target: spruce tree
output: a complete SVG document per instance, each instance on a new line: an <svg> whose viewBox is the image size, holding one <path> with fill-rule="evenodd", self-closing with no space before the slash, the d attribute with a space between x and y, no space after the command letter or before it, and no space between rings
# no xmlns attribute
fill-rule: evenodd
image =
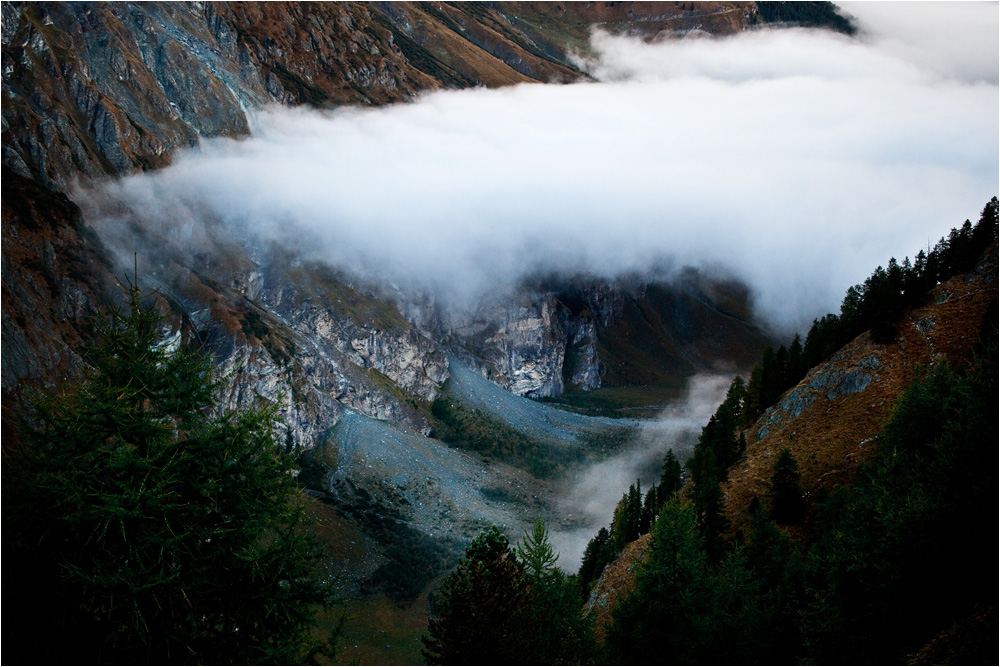
<svg viewBox="0 0 1000 667"><path fill-rule="evenodd" d="M427 634L422 637L425 648L422 652L429 664L524 664L531 661L530 650L535 623L530 603L531 589L522 564L510 547L508 538L494 525L473 540L457 568L446 580L434 603L434 615L429 621Z"/></svg>
<svg viewBox="0 0 1000 667"><path fill-rule="evenodd" d="M659 506L662 507L668 499L675 495L681 490L683 483L681 476L682 470L680 464L672 450L668 450L664 457L660 482L657 488Z"/></svg>
<svg viewBox="0 0 1000 667"><path fill-rule="evenodd" d="M648 490L644 499L640 523L639 524L639 534L643 535L647 534L654 523L659 510L658 493L655 483Z"/></svg>
<svg viewBox="0 0 1000 667"><path fill-rule="evenodd" d="M619 602L612 613L613 622L608 629L606 643L609 661L624 664L698 664L701 649L710 630L713 603L710 576L692 508L675 497L665 505L653 529L647 562L636 570L634 591Z"/></svg>
<svg viewBox="0 0 1000 667"><path fill-rule="evenodd" d="M780 524L790 524L799 522L803 517L805 510L805 504L803 500L803 492L799 484L801 476L798 471L797 462L788 448L783 448L775 463L769 492L772 514L775 520Z"/></svg>
<svg viewBox="0 0 1000 667"><path fill-rule="evenodd" d="M17 600L18 612L5 619L10 655L35 662L230 663L287 662L304 658L313 617L326 596L316 568L321 554L315 541L303 532L305 506L291 473L295 462L277 446L272 410L230 411L215 405L213 370L208 358L184 347L174 352L159 343L161 322L157 310L143 305L143 294L134 283L127 284L128 307L112 307L97 327L102 341L86 357L92 367L75 386L40 399L21 424L24 446L4 462L4 600Z"/></svg>
<svg viewBox="0 0 1000 667"><path fill-rule="evenodd" d="M613 545L610 534L606 527L602 527L595 536L588 543L583 556L578 576L581 593L585 601L590 596L590 584L599 577L613 556Z"/></svg>

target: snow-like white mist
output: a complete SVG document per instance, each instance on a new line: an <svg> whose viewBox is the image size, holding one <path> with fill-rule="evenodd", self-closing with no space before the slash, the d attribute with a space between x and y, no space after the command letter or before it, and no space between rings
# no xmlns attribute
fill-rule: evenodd
<svg viewBox="0 0 1000 667"><path fill-rule="evenodd" d="M998 7L996 3L856 3L847 7L864 29L857 38L803 30L761 31L723 39L684 39L650 43L598 33L593 36L594 58L582 63L598 82L439 92L406 104L377 109L266 109L252 118L253 136L243 140L211 140L177 157L174 166L107 185L108 194L123 199L148 226L189 246L203 237L202 220L220 221L241 238L283 241L307 255L372 278L433 290L446 302L469 303L486 293L505 289L535 271L615 275L683 265L728 272L752 286L758 315L780 332L802 331L816 317L837 309L846 289L892 257L911 255L978 213L998 188ZM551 531L563 568L573 570L598 527L608 524L617 499L638 477L647 489L668 447L685 459L702 426L720 403L731 378L701 377L692 382L689 398L646 429L633 451L580 472L566 483L562 512L574 529ZM106 238L116 236L114 217L97 222Z"/></svg>
<svg viewBox="0 0 1000 667"><path fill-rule="evenodd" d="M666 408L657 419L644 424L634 441L625 452L573 473L562 481L555 495L560 499L560 519L572 528L550 530L550 538L556 551L560 554L559 566L569 573L578 570L587 543L602 526L609 528L614 508L624 493L638 480L644 494L652 483L659 483L663 459L668 450L672 450L682 463L688 458L703 427L724 399L733 377L716 375L698 375L690 378L684 398Z"/></svg>
<svg viewBox="0 0 1000 667"><path fill-rule="evenodd" d="M586 65L600 82L434 93L407 104L371 110L268 109L256 115L251 139L205 141L199 149L181 155L170 168L125 179L109 186L150 224L195 238L191 228L205 214L224 221L238 233L285 240L330 263L400 284L425 286L456 299L474 298L540 269L611 276L656 265L724 268L753 287L758 313L779 330L800 330L814 318L837 308L845 290L892 256L910 255L977 213L998 188L998 90L996 74L996 4L984 27L981 8L972 11L962 3L948 3L948 13L969 17L956 40L925 40L929 12L856 10L878 20L860 39L806 30L764 31L723 39L672 40L654 44L600 34L594 35L595 59ZM949 56L953 44L975 45Z"/></svg>

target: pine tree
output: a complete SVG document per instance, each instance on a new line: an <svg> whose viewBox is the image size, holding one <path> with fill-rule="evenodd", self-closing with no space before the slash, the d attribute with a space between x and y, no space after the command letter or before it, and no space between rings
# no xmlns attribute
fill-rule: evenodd
<svg viewBox="0 0 1000 667"><path fill-rule="evenodd" d="M713 606L711 584L692 508L675 497L665 505L653 529L648 558L645 564L636 570L635 590L619 602L612 614L613 622L607 633L606 646L610 657L622 664L699 664L700 650L708 635Z"/></svg>
<svg viewBox="0 0 1000 667"><path fill-rule="evenodd" d="M493 526L473 540L455 571L448 577L434 603L434 616L429 620L428 633L421 638L425 646L423 654L429 664L523 664L531 661L530 646L535 623L530 603L531 589L523 567L509 545L509 541L497 526Z"/></svg>
<svg viewBox="0 0 1000 667"><path fill-rule="evenodd" d="M643 535L647 534L654 523L659 510L658 495L658 491L656 485L652 484L648 490L644 499L641 517L639 525L639 534Z"/></svg>
<svg viewBox="0 0 1000 667"><path fill-rule="evenodd" d="M672 450L668 450L664 457L660 482L657 488L658 492L658 503L661 508L669 498L676 494L681 490L683 483L681 476L682 470L680 464Z"/></svg>
<svg viewBox="0 0 1000 667"><path fill-rule="evenodd" d="M317 570L321 554L315 541L303 533L305 507L291 473L295 462L276 443L272 410L233 412L215 406L212 364L199 353L183 348L173 352L158 343L161 323L156 309L144 307L142 291L128 283L128 309L113 307L98 327L102 343L86 355L93 369L76 385L59 395L42 397L23 423L24 448L4 463L4 544L5 596L18 600L19 613L8 617L12 654L43 662L224 663L285 662L303 659L314 614L326 598ZM5 576L16 569L17 580Z"/></svg>
<svg viewBox="0 0 1000 667"><path fill-rule="evenodd" d="M706 555L711 563L718 563L725 554L726 548L725 534L728 530L730 525L725 513L725 500L718 480L711 476L696 480L693 499L698 521L697 526L703 542Z"/></svg>
<svg viewBox="0 0 1000 667"><path fill-rule="evenodd" d="M584 601L590 596L590 584L600 576L606 566L614 555L611 537L607 528L602 527L595 536L588 543L583 556L580 569L578 575L580 588Z"/></svg>
<svg viewBox="0 0 1000 667"><path fill-rule="evenodd" d="M533 620L531 628L528 632L527 661L536 664L582 664L583 656L591 652L592 634L589 624L583 616L579 595L579 584L574 577L567 577L554 563L559 559L550 542L544 520L540 517L525 533L515 550L524 567L524 576L530 588L530 595L526 603L529 615Z"/></svg>
<svg viewBox="0 0 1000 667"><path fill-rule="evenodd" d="M780 524L787 524L796 523L801 520L805 511L805 505L803 499L803 492L799 484L801 476L798 471L797 462L788 448L784 448L779 454L775 464L770 486L769 495L773 517Z"/></svg>

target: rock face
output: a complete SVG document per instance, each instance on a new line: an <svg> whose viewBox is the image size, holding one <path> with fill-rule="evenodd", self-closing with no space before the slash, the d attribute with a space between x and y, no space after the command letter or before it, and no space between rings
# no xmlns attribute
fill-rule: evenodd
<svg viewBox="0 0 1000 667"><path fill-rule="evenodd" d="M567 54L585 47L591 26L653 37L695 30L734 32L750 25L754 3L701 3L689 10L676 3L455 3L2 3L3 311L2 315L4 432L33 385L58 385L80 371L94 313L121 295L115 281L133 270L135 248L151 249L137 271L140 284L157 291L165 321L164 344L205 345L228 380L221 399L224 406L276 405L285 431L284 446L318 453L331 477L318 485L328 491L349 478L374 488L416 464L447 479L438 461L458 461L462 479L432 494L408 477L391 487L412 505L414 521L437 526L445 509L470 522L516 520L465 488L472 483L495 489L525 486L513 472L435 449L430 407L449 377L449 354L460 355L484 376L518 396L547 397L624 385L676 382L721 360L740 366L753 359L767 339L751 323L748 294L725 282L687 276L669 283L650 279L618 284L569 277L532 285L456 316L422 294L404 295L257 242L231 240L224 231L207 226L197 248L154 228L118 201L83 201L75 185L168 166L176 151L213 136L239 137L250 133L249 111L267 104L378 105L401 101L431 89L573 80L582 76ZM400 449L390 456L373 442L354 442L336 452L336 438L381 434L379 441ZM130 236L104 234L97 221L110 215Z"/></svg>
<svg viewBox="0 0 1000 667"><path fill-rule="evenodd" d="M620 7L568 8L529 3L468 7L398 3L3 3L4 327L4 397L19 395L22 382L54 381L81 364L76 352L88 335L87 319L109 295L135 247L156 248L142 270L144 281L170 298L177 328L186 339L207 342L235 381L227 400L235 406L258 399L281 402L292 445L309 448L322 441L344 407L427 433L427 409L448 377L447 349L463 351L483 375L517 395L539 397L688 375L708 365L672 343L679 340L668 316L643 334L680 362L639 375L622 368L630 351L615 342L645 300L633 287L580 280L568 293L564 286L529 286L509 299L486 302L460 317L447 314L424 295L394 295L331 270L225 240L223 232L205 231L207 252L180 246L113 201L90 204L88 219L110 212L133 232L131 248L109 246L66 197L74 183L167 166L175 150L197 144L202 137L246 135L249 131L247 111L265 104L383 104L407 99L425 89L577 79L567 52L585 42L592 24L654 36L697 15L711 15L722 33L746 26L732 20L753 5L707 4L689 15L673 3L626 3ZM736 328L753 346L763 340L744 316ZM562 22L557 33L543 29L554 21Z"/></svg>
<svg viewBox="0 0 1000 667"><path fill-rule="evenodd" d="M238 3L120 3L4 2L3 7L3 166L62 191L77 177L92 178L166 166L176 148L195 145L201 137L246 135L249 129L245 110L268 103L326 106L383 104L407 100L421 91L443 87L501 86L530 81L566 81L581 77L566 54L585 46L591 25L598 22L607 29L651 36L678 31L734 32L753 24L754 3L705 3L686 11L676 3L619 3L614 7L519 3L458 7L446 4L298 2ZM560 30L546 33L555 20Z"/></svg>
<svg viewBox="0 0 1000 667"><path fill-rule="evenodd" d="M37 178L52 189L65 190L76 177L92 178L166 166L176 148L195 145L201 137L246 135L249 131L246 109L269 103L317 105L382 104L404 100L421 91L445 86L506 85L527 81L576 78L579 74L563 63L529 54L514 43L502 49L508 60L532 65L528 76L456 35L455 11L403 5L352 3L3 3L3 164L22 176ZM466 15L463 25L477 22Z"/></svg>

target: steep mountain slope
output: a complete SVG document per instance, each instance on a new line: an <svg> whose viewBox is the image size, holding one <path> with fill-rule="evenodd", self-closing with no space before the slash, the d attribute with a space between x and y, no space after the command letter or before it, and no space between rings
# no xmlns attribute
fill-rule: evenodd
<svg viewBox="0 0 1000 667"><path fill-rule="evenodd" d="M875 343L870 332L863 333L807 373L803 380L783 394L757 421L742 432L747 444L744 455L728 470L728 478L721 483L728 534L742 543L758 529L752 507L768 498L779 452L788 449L796 461L806 505L815 510L815 500L852 485L858 465L872 458L876 435L882 432L908 387L933 364L946 362L958 370L976 365L982 339L996 330L998 259L995 241L970 272L953 277L931 289L919 305L904 312L893 323L898 334L890 343ZM650 538L648 534L629 544L606 568L593 588L586 608L594 618L601 640L612 621L612 614L624 595L635 588L636 574L649 559ZM820 532L809 525L830 520L807 513L805 521L783 526L784 531L803 544L812 543ZM989 614L980 609L965 623L975 634L993 622ZM776 557L780 542L761 547L752 542L746 548L753 558L761 558L762 549L770 549L768 557ZM961 655L952 635L964 631L958 626L936 638ZM882 563L886 573L894 573L895 562Z"/></svg>
<svg viewBox="0 0 1000 667"><path fill-rule="evenodd" d="M654 409L678 394L687 378L700 371L728 371L747 366L771 339L754 321L748 289L728 279L686 271L671 279L648 276L610 282L587 276L541 277L461 312L450 311L431 296L365 280L258 238L237 238L211 218L192 229L178 212L175 228L155 227L138 212L90 186L108 179L169 166L178 152L207 138L248 136L254 110L266 105L371 106L408 101L426 90L579 80L573 54L586 51L591 27L654 38L701 32L724 34L746 29L758 21L755 3L2 3L3 432L9 448L16 439L16 415L37 386L57 387L80 372L93 331L91 317L121 296L115 281L136 269L141 286L156 290L164 320L163 341L207 348L227 380L221 399L224 406L276 405L286 447L303 452L301 479L373 540L348 588L386 590L407 600L448 562L460 544L488 523L503 524L513 535L524 521L555 512L546 499L550 483L495 457L446 445L432 436L444 430L433 406L443 395L504 424L530 446L555 449L561 466L601 455L580 440L618 437L633 421L607 419L639 406ZM509 396L554 399L605 418L571 415Z"/></svg>
<svg viewBox="0 0 1000 667"><path fill-rule="evenodd" d="M748 508L753 497L766 497L775 457L783 448L789 448L798 462L802 487L807 496L846 484L860 461L864 460L874 435L881 430L903 390L912 382L918 370L943 359L959 366L969 362L988 311L997 309L997 252L995 244L972 272L952 278L932 290L926 304L907 312L897 324L898 336L893 343L881 345L873 342L867 332L840 350L833 358L811 370L797 386L790 390L748 430L746 456L737 464L734 475L723 486L729 515L734 527L747 529Z"/></svg>
<svg viewBox="0 0 1000 667"><path fill-rule="evenodd" d="M37 177L47 186L65 189L74 178L121 174L169 165L173 150L198 143L199 137L246 135L249 131L246 111L270 102L328 107L350 104L375 105L408 100L421 91L484 85L494 87L530 81L567 81L582 77L567 55L585 45L591 25L654 36L666 28L734 32L748 25L756 10L752 3L700 3L697 10L683 10L680 3L617 3L618 7L546 7L544 3L485 4L377 3L3 3L4 119L3 164L25 177Z"/></svg>
<svg viewBox="0 0 1000 667"><path fill-rule="evenodd" d="M186 228L158 229L122 202L92 192L91 183L170 165L177 152L212 137L241 137L250 134L254 110L265 105L372 106L408 101L427 90L583 79L573 55L586 52L592 27L656 39L688 34L727 34L747 29L761 20L754 2L672 3L2 3L3 434L11 447L19 410L36 386L59 386L83 368L94 313L121 296L115 281L137 265L141 286L157 290L165 324L162 339L209 349L227 380L221 402L228 407L276 404L286 447L303 452L301 478L367 541L350 565L349 592L380 590L410 600L470 536L489 523L503 524L512 534L538 514L555 515L547 500L550 482L474 449L465 452L434 438L445 429L433 406L443 396L504 424L531 445L550 446L572 462L601 455L586 439L616 438L633 420L607 418L655 410L678 394L688 377L702 371L731 371L748 366L771 340L752 318L751 294L731 279L683 271L671 279L648 276L610 282L587 276L540 277L463 312L452 312L428 295L367 281L259 239L234 237L214 220L205 220L193 244ZM587 418L528 401L540 397L603 417Z"/></svg>

